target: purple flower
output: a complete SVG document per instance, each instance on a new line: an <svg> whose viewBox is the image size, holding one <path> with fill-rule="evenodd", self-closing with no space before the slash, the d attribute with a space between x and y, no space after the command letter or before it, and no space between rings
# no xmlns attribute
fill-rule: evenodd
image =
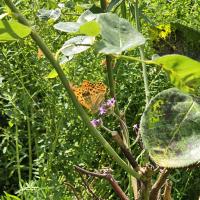
<svg viewBox="0 0 200 200"><path fill-rule="evenodd" d="M134 130L137 131L138 131L139 127L138 124L134 124L133 127Z"/></svg>
<svg viewBox="0 0 200 200"><path fill-rule="evenodd" d="M96 127L100 126L101 124L101 120L99 119L92 119L94 120L90 121L93 126Z"/></svg>
<svg viewBox="0 0 200 200"><path fill-rule="evenodd" d="M107 110L104 104L99 108L99 114L102 115L106 113L107 111Z"/></svg>
<svg viewBox="0 0 200 200"><path fill-rule="evenodd" d="M116 101L115 98L110 98L112 99L107 100L106 105L109 107L114 107Z"/></svg>
<svg viewBox="0 0 200 200"><path fill-rule="evenodd" d="M99 115L103 115L107 113L109 111L114 107L115 103L116 102L114 98L110 98L112 99L108 99L107 102L106 102L99 107Z"/></svg>

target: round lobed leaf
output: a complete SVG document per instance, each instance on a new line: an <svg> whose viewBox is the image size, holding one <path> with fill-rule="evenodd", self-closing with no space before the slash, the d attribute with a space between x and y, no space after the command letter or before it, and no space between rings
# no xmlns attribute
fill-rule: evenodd
<svg viewBox="0 0 200 200"><path fill-rule="evenodd" d="M128 49L134 48L141 45L145 43L145 39L142 34L135 30L132 26L126 19L120 18L115 14L106 13L104 14L99 14L97 18L98 23L99 22L101 29L101 33L102 39L101 41L97 43L97 50L102 53L109 54L119 54L124 51Z"/></svg>
<svg viewBox="0 0 200 200"><path fill-rule="evenodd" d="M78 31L81 25L82 24L80 24L76 22L60 22L54 25L54 27L55 29L61 31L65 32L74 33Z"/></svg>
<svg viewBox="0 0 200 200"><path fill-rule="evenodd" d="M79 32L82 34L84 34L90 36L95 36L99 35L100 31L100 27L98 23L95 21L90 21L88 22L87 22L80 26Z"/></svg>
<svg viewBox="0 0 200 200"><path fill-rule="evenodd" d="M154 60L154 62L162 66L162 67L167 73L172 83L173 84L182 91L185 92L194 94L198 95L200 90L200 62L197 61L185 56L174 54L172 55L166 55L158 58Z"/></svg>
<svg viewBox="0 0 200 200"><path fill-rule="evenodd" d="M91 24L86 25L88 24L86 23L96 19L96 14L93 14L90 10L86 10L85 12L81 14L82 15L78 18L77 22L60 22L54 25L54 28L57 30L69 33L74 33L78 32L81 27L82 27L82 33L92 36L95 34L93 33L93 35L90 33L92 32L91 28L92 29L96 28L92 31L94 32L97 32L97 22L94 26L94 22L93 21L92 27L88 27L88 25L91 25ZM87 34L89 32L90 34ZM83 25L86 24L85 26ZM89 28L90 30L88 30ZM98 31L99 33L99 30Z"/></svg>
<svg viewBox="0 0 200 200"><path fill-rule="evenodd" d="M20 23L19 23L16 21L0 20L0 42L10 41L19 40L17 39L23 38L27 36L31 33L31 28Z"/></svg>
<svg viewBox="0 0 200 200"><path fill-rule="evenodd" d="M85 23L96 19L97 15L93 13L89 10L87 10L83 13L82 13L80 17L78 18L77 23L82 24L84 24Z"/></svg>
<svg viewBox="0 0 200 200"><path fill-rule="evenodd" d="M61 49L61 51L65 56L69 56L80 53L86 50L94 43L95 39L95 37L89 36L77 36L75 37L70 39L65 42Z"/></svg>
<svg viewBox="0 0 200 200"><path fill-rule="evenodd" d="M149 153L152 158L158 165L171 168L178 167L182 167L190 165L196 162L200 161L200 99L194 98L193 97L183 93L177 89L173 88L163 91L153 98L143 114L140 125L140 129L145 148L149 151Z"/></svg>

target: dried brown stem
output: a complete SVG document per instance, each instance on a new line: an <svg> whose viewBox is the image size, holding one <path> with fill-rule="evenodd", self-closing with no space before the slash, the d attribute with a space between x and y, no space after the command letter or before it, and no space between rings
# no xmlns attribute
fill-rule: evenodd
<svg viewBox="0 0 200 200"><path fill-rule="evenodd" d="M159 176L157 180L152 187L150 194L149 200L153 200L157 199L157 198L159 191L165 182L167 178L171 171L172 170L166 169L163 170L163 171Z"/></svg>
<svg viewBox="0 0 200 200"><path fill-rule="evenodd" d="M116 193L121 200L129 200L128 198L122 190L118 183L117 182L113 177L114 176L112 176L110 171L106 170L102 173L99 173L91 172L82 168L78 166L75 166L75 169L80 173L86 174L86 175L95 177L102 178L108 181L109 182Z"/></svg>
<svg viewBox="0 0 200 200"><path fill-rule="evenodd" d="M134 129L134 130L136 137L136 139L135 144L137 142L139 146L143 151L144 147L144 146L142 142L140 133L138 128Z"/></svg>
<svg viewBox="0 0 200 200"><path fill-rule="evenodd" d="M163 198L163 200L172 200L171 195L171 190L172 186L169 180L166 180L164 191Z"/></svg>
<svg viewBox="0 0 200 200"><path fill-rule="evenodd" d="M65 187L69 187L73 192L77 200L81 200L81 198L79 198L79 197L74 186L71 184L67 182L65 182L63 183L67 186Z"/></svg>
<svg viewBox="0 0 200 200"><path fill-rule="evenodd" d="M85 187L92 196L94 200L103 200L95 194L90 187L88 183L84 178L82 175L83 172L79 169L78 171L77 166L75 166L75 168L78 172L82 180Z"/></svg>
<svg viewBox="0 0 200 200"><path fill-rule="evenodd" d="M130 151L126 146L123 141L121 137L118 133L119 132L113 132L112 136L113 138L117 143L120 147L122 152L123 152L125 156L128 160L133 168L136 169L137 172L139 169L138 164L135 159L131 152Z"/></svg>

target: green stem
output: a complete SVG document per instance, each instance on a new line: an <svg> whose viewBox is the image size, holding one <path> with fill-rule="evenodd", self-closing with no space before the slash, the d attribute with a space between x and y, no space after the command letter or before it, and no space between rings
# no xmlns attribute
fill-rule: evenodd
<svg viewBox="0 0 200 200"><path fill-rule="evenodd" d="M29 117L27 118L27 122L28 136L28 143L29 157L29 181L31 181L32 177L32 166L33 168L32 163L32 145L31 130L31 122Z"/></svg>
<svg viewBox="0 0 200 200"><path fill-rule="evenodd" d="M146 106L147 106L150 100L150 95L148 83L148 77L146 67L146 65L144 61L145 60L144 51L143 47L139 47L140 55L142 61L143 59L142 66L143 72L144 86L145 90L146 102ZM139 5L138 0L135 0L135 13L136 29L140 32L141 30L140 26L139 11Z"/></svg>
<svg viewBox="0 0 200 200"><path fill-rule="evenodd" d="M110 93L111 97L114 97L116 101L115 106L115 110L118 116L119 114L120 116L120 112L116 98L115 89L115 85L113 77L113 73L112 58L109 54L108 56L107 54L106 59L107 74L108 78L108 86L109 84Z"/></svg>
<svg viewBox="0 0 200 200"><path fill-rule="evenodd" d="M106 57L106 64L107 70L108 82L110 91L110 95L115 98L116 98L115 93L115 86L113 78L113 74L112 63L112 57L108 55Z"/></svg>
<svg viewBox="0 0 200 200"><path fill-rule="evenodd" d="M126 19L127 18L126 13L126 4L125 0L123 0L123 3L122 1L120 8L121 6L121 11L122 17Z"/></svg>
<svg viewBox="0 0 200 200"><path fill-rule="evenodd" d="M116 100L115 87L115 85L113 75L113 68L112 57L110 55L106 55L106 65L107 69L108 83L110 91L111 98L112 97L114 97L115 99ZM104 10L106 10L107 6L106 0L100 0L101 8ZM116 102L115 105L115 110L118 116L119 114L120 116L120 112L117 101Z"/></svg>
<svg viewBox="0 0 200 200"><path fill-rule="evenodd" d="M112 131L106 127L102 125L101 126L102 130L103 129L112 135L114 133L112 132L116 132L114 131Z"/></svg>
<svg viewBox="0 0 200 200"><path fill-rule="evenodd" d="M103 11L105 12L107 7L107 1L105 0L100 0L100 5Z"/></svg>
<svg viewBox="0 0 200 200"><path fill-rule="evenodd" d="M120 121L121 128L122 126L123 131L126 136L126 145L129 149L130 148L129 137L129 133L126 123L119 117L121 116L119 116L115 113L112 114Z"/></svg>
<svg viewBox="0 0 200 200"><path fill-rule="evenodd" d="M147 64L153 64L158 65L158 64L151 60L142 60L138 58L130 56L120 55L114 55L112 56L118 59L122 59L127 60L134 62L136 61Z"/></svg>
<svg viewBox="0 0 200 200"><path fill-rule="evenodd" d="M56 127L55 132L55 137L52 145L50 154L48 162L47 171L47 179L50 175L51 169L52 168L52 164L54 157L56 149L57 143L58 145L58 140L60 131L61 123L63 123L63 119L60 119L59 123L58 121L58 127ZM53 125L56 126L56 124Z"/></svg>
<svg viewBox="0 0 200 200"><path fill-rule="evenodd" d="M17 168L18 179L19 183L19 187L21 188L22 187L21 182L21 174L20 165L19 150L19 139L18 141L19 137L18 126L15 122L15 140L16 144L15 142L16 150L16 154Z"/></svg>
<svg viewBox="0 0 200 200"><path fill-rule="evenodd" d="M146 66L145 62L142 62L143 75L144 83L145 92L146 98L146 106L147 106L150 100L150 93L148 83L148 78ZM143 47L141 47L139 48L140 52L140 54L143 61L144 59L144 52Z"/></svg>
<svg viewBox="0 0 200 200"><path fill-rule="evenodd" d="M111 96L115 98L116 102L115 105L115 109L116 115L114 112L114 114L119 117L117 119L119 120L121 129L122 129L123 135L123 139L125 143L126 143L128 147L129 145L129 134L126 124L120 117L120 112L117 101L115 91L115 87L113 75L112 58L109 54L108 56L107 54L106 59L107 72L108 78L108 82L110 90L110 92Z"/></svg>
<svg viewBox="0 0 200 200"><path fill-rule="evenodd" d="M128 166L119 156L115 151L100 133L98 130L91 125L90 120L88 116L82 107L79 103L75 95L71 89L70 85L62 69L59 64L55 59L53 55L49 49L38 34L33 30L32 29L31 36L37 45L38 45L50 62L55 69L62 83L66 89L68 93L68 94L72 101L76 109L88 128L91 134L95 136L105 149L112 157L125 171L129 173L133 176L138 179L142 179L142 176L133 169ZM24 16L20 14L14 4L9 0L3 0L6 4L11 10L16 18L17 18L19 22L23 23L25 25L30 26L28 22L24 17Z"/></svg>

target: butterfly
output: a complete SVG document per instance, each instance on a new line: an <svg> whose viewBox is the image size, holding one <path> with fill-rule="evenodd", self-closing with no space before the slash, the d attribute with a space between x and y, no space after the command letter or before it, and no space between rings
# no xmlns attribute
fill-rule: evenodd
<svg viewBox="0 0 200 200"><path fill-rule="evenodd" d="M38 59L41 59L44 55L41 49L39 47L38 50L37 55Z"/></svg>
<svg viewBox="0 0 200 200"><path fill-rule="evenodd" d="M96 113L97 112L99 107L103 101L104 100L107 88L107 87L104 83L100 82L96 83L92 83L87 80L85 80L81 83L83 84L79 87L75 86L72 86L72 89L78 100L85 108L89 109L92 113Z"/></svg>

